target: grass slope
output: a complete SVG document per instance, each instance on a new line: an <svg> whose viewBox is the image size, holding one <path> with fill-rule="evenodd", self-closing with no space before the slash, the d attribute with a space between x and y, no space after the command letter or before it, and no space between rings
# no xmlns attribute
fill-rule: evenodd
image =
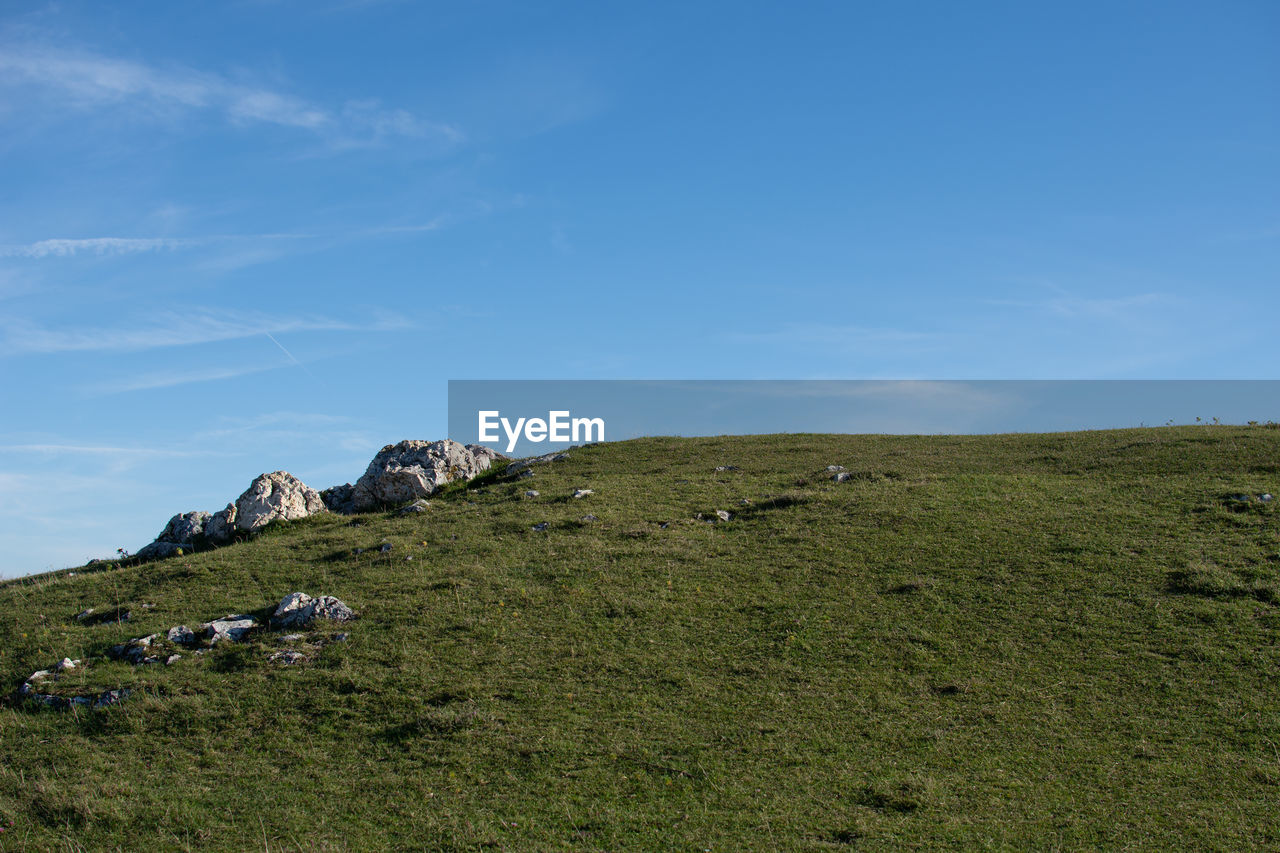
<svg viewBox="0 0 1280 853"><path fill-rule="evenodd" d="M103 661L57 685L64 692L132 687L132 699L111 709L59 712L13 703L0 708L0 842L6 849L169 850L477 850L1041 848L1240 849L1280 845L1279 542L1275 504L1230 505L1227 493L1280 492L1280 430L1218 426L988 437L778 436L642 440L586 447L520 481L490 477L474 491L454 487L422 515L317 516L226 548L146 565L57 573L0 584L0 690L61 659L94 657L125 639L234 612L266 611L288 591L335 594L362 613L347 642L324 645L310 662L288 668L268 662L277 633L162 667ZM86 607L131 609L131 622L82 625L73 616ZM835 485L823 467L841 463L860 477ZM692 520L720 508L736 514L728 524Z"/></svg>

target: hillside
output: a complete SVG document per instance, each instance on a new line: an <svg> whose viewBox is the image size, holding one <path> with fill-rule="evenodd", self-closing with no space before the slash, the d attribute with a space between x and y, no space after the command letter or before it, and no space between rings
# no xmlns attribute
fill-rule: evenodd
<svg viewBox="0 0 1280 853"><path fill-rule="evenodd" d="M130 691L110 707L55 709L11 696L0 710L0 848L91 850L479 850L1039 848L1238 849L1279 846L1280 540L1276 503L1257 496L1280 491L1280 429L1209 426L1041 435L946 437L802 435L640 440L579 448L522 480L493 469L468 486L448 486L423 513L325 514L271 527L249 541L151 563L95 566L0 583L0 692L67 658L88 662L46 683L64 697ZM359 614L353 622L318 622L292 641L270 628L150 666L106 657L115 644L234 613L266 618L293 591L336 596ZM837 484L826 466L841 465L853 476ZM291 665L273 654L287 647L303 656Z"/></svg>

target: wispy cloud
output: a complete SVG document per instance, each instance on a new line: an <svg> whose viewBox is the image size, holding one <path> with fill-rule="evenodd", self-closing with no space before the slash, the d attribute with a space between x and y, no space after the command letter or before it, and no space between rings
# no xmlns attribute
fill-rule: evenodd
<svg viewBox="0 0 1280 853"><path fill-rule="evenodd" d="M289 363L247 366L236 368L219 368L169 371L150 373L139 376L94 384L80 389L85 393L92 396L97 396L174 387L190 384L232 379L293 366Z"/></svg>
<svg viewBox="0 0 1280 853"><path fill-rule="evenodd" d="M93 445L35 443L31 444L0 444L0 452L19 453L35 453L59 455L71 454L119 458L141 459L160 458L179 458L203 455L203 451L175 450L168 450L157 448L145 448Z"/></svg>
<svg viewBox="0 0 1280 853"><path fill-rule="evenodd" d="M1111 297L1092 297L1079 295L1054 284L1042 284L1051 294L1041 298L1018 300L988 300L988 304L1029 309L1048 313L1064 318L1119 319L1154 305L1171 303L1172 296L1163 293L1149 292Z"/></svg>
<svg viewBox="0 0 1280 853"><path fill-rule="evenodd" d="M0 257L13 257L36 258L73 256L78 254L119 255L178 249L198 241L166 238L139 238L99 237L97 238L67 239L63 238L48 239L25 245L0 247Z"/></svg>
<svg viewBox="0 0 1280 853"><path fill-rule="evenodd" d="M131 104L152 115L197 110L215 111L235 125L266 124L301 129L325 135L336 148L375 145L391 137L434 138L450 144L462 141L462 131L446 123L428 121L402 109L386 109L375 100L351 100L338 107L325 106L294 95L269 88L232 81L219 74L175 65L163 68L135 61L42 46L8 44L0 48L0 76L11 86L21 83L41 87L77 109L93 109Z"/></svg>
<svg viewBox="0 0 1280 853"><path fill-rule="evenodd" d="M0 320L0 355L103 351L135 351L207 343L274 334L327 331L383 331L408 327L408 322L398 319L385 319L362 323L343 321L321 316L276 317L254 314L206 311L193 313L163 313L151 316L143 323L127 327L65 328L56 329L17 320Z"/></svg>
<svg viewBox="0 0 1280 853"><path fill-rule="evenodd" d="M917 346L938 341L942 337L938 333L890 328L878 328L855 325L843 325L800 323L789 323L777 329L768 331L736 333L729 336L743 342L782 345L797 345L845 348L849 347L909 344Z"/></svg>

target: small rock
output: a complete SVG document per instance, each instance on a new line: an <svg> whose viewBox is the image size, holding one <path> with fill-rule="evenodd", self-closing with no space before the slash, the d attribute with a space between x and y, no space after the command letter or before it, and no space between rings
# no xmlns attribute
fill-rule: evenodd
<svg viewBox="0 0 1280 853"><path fill-rule="evenodd" d="M282 643L293 643L301 641L303 638L303 634L293 633L282 636L278 639Z"/></svg>
<svg viewBox="0 0 1280 853"><path fill-rule="evenodd" d="M576 489L571 496L574 498L582 498L593 494L595 492L591 489Z"/></svg>
<svg viewBox="0 0 1280 853"><path fill-rule="evenodd" d="M429 511L430 503L424 499L419 498L412 503L400 509L398 515L408 515L417 513L421 513Z"/></svg>
<svg viewBox="0 0 1280 853"><path fill-rule="evenodd" d="M732 514L727 511L723 510L716 510L716 515L719 520L725 522L729 522L732 518Z"/></svg>
<svg viewBox="0 0 1280 853"><path fill-rule="evenodd" d="M847 472L841 472L835 474L832 478L833 481L837 483L842 483L854 479L852 474Z"/></svg>
<svg viewBox="0 0 1280 853"><path fill-rule="evenodd" d="M181 645L190 645L195 643L197 638L194 632L188 627L184 625L179 625L169 629L166 636L169 641Z"/></svg>
<svg viewBox="0 0 1280 853"><path fill-rule="evenodd" d="M828 472L832 473L845 471L844 466L836 465L829 465L824 469Z"/></svg>
<svg viewBox="0 0 1280 853"><path fill-rule="evenodd" d="M539 497L540 493L536 490L528 490L524 492L524 497L529 498L534 498Z"/></svg>
<svg viewBox="0 0 1280 853"><path fill-rule="evenodd" d="M76 668L80 665L81 661L64 657L55 667L55 671L60 672Z"/></svg>
<svg viewBox="0 0 1280 853"><path fill-rule="evenodd" d="M541 522L532 526L532 530L537 532L546 531L549 527L549 522Z"/></svg>
<svg viewBox="0 0 1280 853"><path fill-rule="evenodd" d="M50 678L52 674L49 670L40 670L35 672L28 678L27 682L34 682Z"/></svg>
<svg viewBox="0 0 1280 853"><path fill-rule="evenodd" d="M356 614L343 602L332 596L324 595L314 598L302 592L294 592L283 598L272 617L272 624L281 628L308 628L316 619L325 619L338 622L345 622L356 618Z"/></svg>
<svg viewBox="0 0 1280 853"><path fill-rule="evenodd" d="M200 629L212 643L228 640L235 642L242 640L249 632L258 627L256 619L249 615L231 615L201 625Z"/></svg>
<svg viewBox="0 0 1280 853"><path fill-rule="evenodd" d="M349 634L344 632L336 634L332 637L332 642L346 642L349 638Z"/></svg>
<svg viewBox="0 0 1280 853"><path fill-rule="evenodd" d="M90 607L77 614L74 619L82 622L94 614L94 608Z"/></svg>
<svg viewBox="0 0 1280 853"><path fill-rule="evenodd" d="M378 547L379 553L388 553L394 549L391 543L384 543Z"/></svg>
<svg viewBox="0 0 1280 853"><path fill-rule="evenodd" d="M583 522L594 522L599 520L598 517L592 514L583 515L580 520Z"/></svg>
<svg viewBox="0 0 1280 853"><path fill-rule="evenodd" d="M723 472L734 471L738 470L738 467L733 465L723 465L715 467L715 472Z"/></svg>
<svg viewBox="0 0 1280 853"><path fill-rule="evenodd" d="M283 665L291 665L305 661L305 655L294 650L283 650L272 653L268 658L268 662L279 663Z"/></svg>
<svg viewBox="0 0 1280 853"><path fill-rule="evenodd" d="M1266 493L1259 495L1258 500L1261 502L1270 502L1273 500L1273 496L1269 493Z"/></svg>
<svg viewBox="0 0 1280 853"><path fill-rule="evenodd" d="M746 498L742 498L738 503L743 506L748 506L752 504L751 500Z"/></svg>
<svg viewBox="0 0 1280 853"><path fill-rule="evenodd" d="M143 663L148 654L151 643L155 640L157 635L152 635L133 639L125 643L114 646L110 649L109 654L112 658L125 660L136 665Z"/></svg>
<svg viewBox="0 0 1280 853"><path fill-rule="evenodd" d="M177 661L181 659L182 655L176 653L171 655L166 659L165 664L167 666L174 664Z"/></svg>
<svg viewBox="0 0 1280 853"><path fill-rule="evenodd" d="M93 703L93 707L98 708L106 707L120 703L127 699L131 692L125 688L104 691Z"/></svg>
<svg viewBox="0 0 1280 853"><path fill-rule="evenodd" d="M360 555L364 553L365 549L363 548L355 548L353 551L353 555Z"/></svg>
<svg viewBox="0 0 1280 853"><path fill-rule="evenodd" d="M663 522L659 524L660 529L668 529L668 528L670 524L669 522Z"/></svg>

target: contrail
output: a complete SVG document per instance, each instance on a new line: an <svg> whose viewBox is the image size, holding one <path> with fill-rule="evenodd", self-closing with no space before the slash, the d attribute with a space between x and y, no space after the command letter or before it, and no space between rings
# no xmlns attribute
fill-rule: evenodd
<svg viewBox="0 0 1280 853"><path fill-rule="evenodd" d="M319 379L299 360L272 335L264 330L263 334L271 340L290 360L295 365L299 367L307 373L317 384L321 384Z"/></svg>

